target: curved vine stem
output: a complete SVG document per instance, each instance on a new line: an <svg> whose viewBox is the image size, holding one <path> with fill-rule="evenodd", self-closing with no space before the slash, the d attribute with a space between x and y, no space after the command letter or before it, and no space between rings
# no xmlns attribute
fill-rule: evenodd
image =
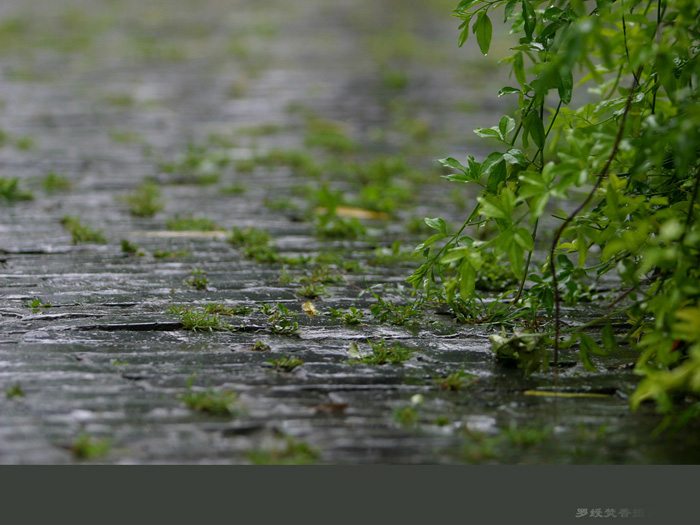
<svg viewBox="0 0 700 525"><path fill-rule="evenodd" d="M627 118L629 113L636 89L644 67L640 66L635 75L626 103L622 118L612 150L602 171L598 176L594 186L585 199L565 220L556 232L550 248L549 263L549 267L552 274L552 282L554 290L555 316L554 361L555 376L558 376L559 337L560 333L560 304L561 300L556 272L556 266L554 252L565 229L572 221L588 204L592 199L604 179L608 174L610 168L619 148L623 136Z"/></svg>

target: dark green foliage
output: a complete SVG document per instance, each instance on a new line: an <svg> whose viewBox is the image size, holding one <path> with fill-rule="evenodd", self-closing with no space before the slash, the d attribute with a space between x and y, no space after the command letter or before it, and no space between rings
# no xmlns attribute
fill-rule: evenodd
<svg viewBox="0 0 700 525"><path fill-rule="evenodd" d="M512 82L497 94L511 99L518 108L489 128L476 128L475 133L497 147L482 160L446 158L439 162L451 172L444 177L453 183L474 185L480 193L470 214L459 228L449 231L441 219L425 219L435 232L415 250L426 259L408 280L430 297L455 307L457 317L493 319L482 300L481 289L512 279L493 273L506 265L520 284L506 289L498 302L535 330L545 328L552 341L554 362L559 358L562 303L605 302L629 319L631 328L623 335L606 328L601 335L605 351L611 352L621 344L638 350L637 372L645 376L631 400L634 409L644 400L654 399L662 411L671 412L678 393L700 394L700 249L699 189L700 185L700 56L697 2L689 0L659 0L652 2L596 2L594 6L574 0L554 4L540 0L466 0L459 3L454 13L461 20L460 47L472 33L484 55L491 47L493 16L503 17L518 40L501 62L511 66ZM494 348L500 360L516 362L528 372L540 369L548 361L543 345L530 336L498 341ZM587 335L574 333L582 362L589 371L596 370L591 356L601 348ZM599 281L610 272L615 272L617 285L606 297L597 291ZM535 241L545 241L545 258L535 264ZM553 235L539 223L549 223L549 213L556 223ZM607 314L586 326L607 326ZM589 90L583 98L576 87ZM571 210L566 214L554 211L558 208ZM503 310L490 304L490 312Z"/></svg>

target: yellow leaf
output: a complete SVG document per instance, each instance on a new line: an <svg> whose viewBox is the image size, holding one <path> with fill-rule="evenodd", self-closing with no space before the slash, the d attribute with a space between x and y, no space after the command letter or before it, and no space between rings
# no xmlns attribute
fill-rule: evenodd
<svg viewBox="0 0 700 525"><path fill-rule="evenodd" d="M524 395L539 396L559 397L570 398L606 398L611 396L610 394L590 393L581 393L559 392L554 392L535 390L528 390L523 392Z"/></svg>
<svg viewBox="0 0 700 525"><path fill-rule="evenodd" d="M311 317L313 317L319 313L312 302L308 301L302 305L302 309L305 313Z"/></svg>
<svg viewBox="0 0 700 525"><path fill-rule="evenodd" d="M347 206L337 206L335 209L335 215L342 217L350 217L360 219L387 220L393 218L389 214L372 210L365 209ZM326 208L317 208L317 213L323 214L327 213Z"/></svg>

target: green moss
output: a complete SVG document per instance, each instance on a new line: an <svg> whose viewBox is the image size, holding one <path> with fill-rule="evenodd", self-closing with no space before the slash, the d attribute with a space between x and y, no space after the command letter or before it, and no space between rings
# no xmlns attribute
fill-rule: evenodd
<svg viewBox="0 0 700 525"><path fill-rule="evenodd" d="M106 244L107 240L104 235L102 230L95 230L90 226L81 223L79 218L74 216L65 216L61 219L61 223L64 227L71 234L73 244L88 243Z"/></svg>
<svg viewBox="0 0 700 525"><path fill-rule="evenodd" d="M203 391L193 391L190 387L186 393L179 396L179 399L183 401L191 410L210 414L218 416L237 416L240 412L240 408L238 405L238 397L236 393L230 390L221 391L217 391L210 388Z"/></svg>
<svg viewBox="0 0 700 525"><path fill-rule="evenodd" d="M138 217L151 217L158 212L163 210L165 205L162 199L161 190L157 184L150 182L144 182L132 193L125 196L123 200L128 206L131 215Z"/></svg>
<svg viewBox="0 0 700 525"><path fill-rule="evenodd" d="M320 453L304 442L296 440L289 436L284 436L284 447L266 451L252 451L247 454L248 459L255 465L306 465L316 463L320 457Z"/></svg>

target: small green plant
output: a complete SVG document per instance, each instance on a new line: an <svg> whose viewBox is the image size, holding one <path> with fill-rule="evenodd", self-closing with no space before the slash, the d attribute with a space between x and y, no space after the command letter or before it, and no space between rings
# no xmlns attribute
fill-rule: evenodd
<svg viewBox="0 0 700 525"><path fill-rule="evenodd" d="M247 454L248 459L255 465L306 465L316 463L320 457L320 453L305 442L296 440L290 436L284 436L284 447L275 449L268 451L252 451Z"/></svg>
<svg viewBox="0 0 700 525"><path fill-rule="evenodd" d="M511 69L512 84L502 88L497 95L512 98L514 110L488 127L473 130L494 148L480 163L471 155L461 160L449 157L438 161L451 172L444 177L454 183L468 185L479 193L462 225L449 232L443 219L425 219L434 232L415 251L426 259L407 281L430 294L437 289L450 307L458 295L464 304L480 296L476 284L489 254L496 260L507 261L519 284L498 300L507 308L528 307L519 315L540 311L549 318L539 325L552 343L555 375L562 341L562 303L578 304L595 296L595 285L614 283L606 298L610 310L602 310L600 317L569 331L582 342L580 356L586 369L593 366L585 357L592 347L583 330L596 325L607 327L610 315L628 316L630 327L626 334L609 334L608 343L623 342L638 353L636 371L645 377L629 400L633 410L646 400L654 400L661 411L672 414L686 396L700 394L699 289L700 268L698 200L700 196L700 98L697 1L685 0L632 1L628 2L563 0L555 3L538 0L462 0L453 13L460 21L459 46L473 33L483 55L491 49L493 15L503 18L517 42L500 61ZM548 360L533 338L496 346L501 355L513 354L528 373ZM690 347L684 352L677 350L684 341ZM534 250L544 240L546 250Z"/></svg>
<svg viewBox="0 0 700 525"><path fill-rule="evenodd" d="M317 298L321 296L331 296L326 291L326 286L322 284L314 282L311 282L297 289L296 292L300 295L307 298L312 299Z"/></svg>
<svg viewBox="0 0 700 525"><path fill-rule="evenodd" d="M210 303L203 305L203 311L208 314L232 316L244 315L253 311L252 307L228 305L221 303Z"/></svg>
<svg viewBox="0 0 700 525"><path fill-rule="evenodd" d="M371 354L361 355L359 360L354 360L348 361L352 364L366 364L373 365L396 364L400 364L412 357L413 352L395 342L390 345L383 338L379 341L375 342L368 340L367 341L371 348Z"/></svg>
<svg viewBox="0 0 700 525"><path fill-rule="evenodd" d="M208 144L203 145L191 143L187 146L187 151L171 162L162 163L160 167L163 172L172 174L178 176L175 182L185 183L208 184L213 184L218 182L222 170L226 168L230 163L230 159L226 150L213 148Z"/></svg>
<svg viewBox="0 0 700 525"><path fill-rule="evenodd" d="M256 341L252 348L252 350L257 351L270 351L271 347L262 341L258 340L259 341Z"/></svg>
<svg viewBox="0 0 700 525"><path fill-rule="evenodd" d="M320 148L332 153L341 154L352 153L358 149L357 144L349 137L344 125L341 123L317 119L309 119L307 126L309 126L305 137L305 145L310 148Z"/></svg>
<svg viewBox="0 0 700 525"><path fill-rule="evenodd" d="M20 188L19 184L19 180L16 176L11 178L5 177L0 177L0 200L9 203L20 201L26 201L33 200L34 196L32 192Z"/></svg>
<svg viewBox="0 0 700 525"><path fill-rule="evenodd" d="M221 187L220 191L225 194L240 195L247 193L247 187L245 184L238 182L232 183Z"/></svg>
<svg viewBox="0 0 700 525"><path fill-rule="evenodd" d="M185 281L187 284L199 290L206 290L208 285L210 282L207 276L207 272L199 268L193 268L190 272L191 276L187 279Z"/></svg>
<svg viewBox="0 0 700 525"><path fill-rule="evenodd" d="M475 379L475 375L466 373L463 369L449 374L445 377L437 380L440 388L444 390L455 391L461 390L467 387Z"/></svg>
<svg viewBox="0 0 700 525"><path fill-rule="evenodd" d="M415 407L410 405L395 408L393 412L393 418L399 423L403 426L412 426L416 424L419 420L418 412Z"/></svg>
<svg viewBox="0 0 700 525"><path fill-rule="evenodd" d="M353 217L345 217L339 216L333 213L324 213L317 215L314 232L317 237L324 239L343 239L354 240L366 234L366 229L359 220Z"/></svg>
<svg viewBox="0 0 700 525"><path fill-rule="evenodd" d="M272 263L283 262L289 264L296 264L298 261L292 258L284 257L279 254L277 247L272 244L272 238L266 230L251 227L243 229L234 227L229 237L229 242L234 246L241 248L244 255L248 257L264 263Z"/></svg>
<svg viewBox="0 0 700 525"><path fill-rule="evenodd" d="M467 428L462 431L466 434L466 438L462 446L460 452L461 459L466 462L472 464L478 464L490 460L498 459L501 455L498 446L502 440L500 436L489 436L488 434Z"/></svg>
<svg viewBox="0 0 700 525"><path fill-rule="evenodd" d="M123 238L120 242L121 248L123 253L130 255L141 256L145 256L146 254L138 245Z"/></svg>
<svg viewBox="0 0 700 525"><path fill-rule="evenodd" d="M381 78L383 86L387 89L394 90L402 90L406 88L409 82L409 79L405 72L399 70L387 68L386 67L381 69Z"/></svg>
<svg viewBox="0 0 700 525"><path fill-rule="evenodd" d="M24 391L19 383L15 383L12 387L9 388L4 391L5 397L9 399L12 399L26 396Z"/></svg>
<svg viewBox="0 0 700 525"><path fill-rule="evenodd" d="M212 315L207 313L203 310L174 305L169 308L169 312L178 316L180 322L185 330L190 330L195 332L200 331L223 331L236 330L234 327L222 321L218 315Z"/></svg>
<svg viewBox="0 0 700 525"><path fill-rule="evenodd" d="M15 141L15 146L18 150L25 151L33 150L36 146L36 142L32 137L28 136L18 137Z"/></svg>
<svg viewBox="0 0 700 525"><path fill-rule="evenodd" d="M491 349L496 355L498 361L507 366L516 366L524 371L525 375L529 375L540 370L547 370L549 363L549 356L544 343L545 339L543 334L524 333L515 333L510 337L505 337L505 328L502 335L494 334L488 337L491 342Z"/></svg>
<svg viewBox="0 0 700 525"><path fill-rule="evenodd" d="M401 250L402 240L397 240L389 247L377 247L371 259L372 264L384 266L390 264L401 262L408 261L411 255L412 251L406 250Z"/></svg>
<svg viewBox="0 0 700 525"><path fill-rule="evenodd" d="M442 427L452 424L450 418L444 415L439 415L436 419L434 424L437 426Z"/></svg>
<svg viewBox="0 0 700 525"><path fill-rule="evenodd" d="M283 357L275 359L268 359L267 362L273 365L274 369L286 372L290 372L304 363L303 360L293 357Z"/></svg>
<svg viewBox="0 0 700 525"><path fill-rule="evenodd" d="M272 239L269 233L265 230L252 227L242 228L234 227L231 232L229 239L229 242L233 245L239 247L265 246L271 243Z"/></svg>
<svg viewBox="0 0 700 525"><path fill-rule="evenodd" d="M393 301L387 301L372 291L372 293L378 302L370 306L370 313L381 323L388 323L399 326L417 324L423 319L423 314L420 308L421 304L420 300L409 301L407 305L401 305L397 304Z"/></svg>
<svg viewBox="0 0 700 525"><path fill-rule="evenodd" d="M41 300L37 298L28 302L27 305L28 308L32 308L34 311L38 311L41 308L51 308L52 304L48 302L45 303L41 301Z"/></svg>
<svg viewBox="0 0 700 525"><path fill-rule="evenodd" d="M42 185L45 191L52 193L64 191L67 191L71 189L71 184L69 180L64 176L58 174L54 172L51 172L46 175L42 181Z"/></svg>
<svg viewBox="0 0 700 525"><path fill-rule="evenodd" d="M187 250L168 250L158 249L153 252L153 257L157 259L168 258L176 258L185 257L191 255L191 252Z"/></svg>
<svg viewBox="0 0 700 525"><path fill-rule="evenodd" d="M504 430L503 435L513 445L521 447L529 447L539 443L545 440L551 435L552 429L549 427L540 428L536 427L519 427L515 422L511 422L509 426Z"/></svg>
<svg viewBox="0 0 700 525"><path fill-rule="evenodd" d="M298 324L295 320L298 316L283 305L279 303L275 307L265 304L260 307L263 314L268 316L268 323L274 333L285 335L294 335L298 330Z"/></svg>
<svg viewBox="0 0 700 525"><path fill-rule="evenodd" d="M264 155L254 158L254 166L258 166L270 168L277 167L288 167L296 174L300 176L317 177L322 174L322 167L318 165L310 154L304 151L290 150L271 150Z"/></svg>
<svg viewBox="0 0 700 525"><path fill-rule="evenodd" d="M169 230L180 231L215 231L223 229L212 220L204 217L197 217L187 216L181 217L177 215L174 218L170 219L166 222L166 226Z"/></svg>
<svg viewBox="0 0 700 525"><path fill-rule="evenodd" d="M194 391L189 384L188 389L186 393L179 396L179 399L183 401L191 410L219 416L225 416L236 417L240 412L240 408L238 405L238 397L236 393L230 390L218 391L210 388L202 391Z"/></svg>
<svg viewBox="0 0 700 525"><path fill-rule="evenodd" d="M109 451L111 447L111 443L109 439L105 438L101 439L97 439L87 433L82 433L77 437L69 448L70 450L77 459L82 459L86 460L97 459L106 455Z"/></svg>
<svg viewBox="0 0 700 525"><path fill-rule="evenodd" d="M81 223L79 218L74 216L65 216L60 220L63 227L68 230L72 237L73 244L86 243L91 243L106 244L107 240L101 230L96 230L89 226Z"/></svg>
<svg viewBox="0 0 700 525"><path fill-rule="evenodd" d="M360 310L355 307L350 307L345 311L338 309L330 308L330 314L331 318L341 320L344 324L351 325L361 325L364 317L364 313Z"/></svg>
<svg viewBox="0 0 700 525"><path fill-rule="evenodd" d="M150 182L144 182L133 192L122 198L129 208L131 215L138 217L151 217L160 211L164 209L164 204L162 199L161 190L157 184Z"/></svg>

